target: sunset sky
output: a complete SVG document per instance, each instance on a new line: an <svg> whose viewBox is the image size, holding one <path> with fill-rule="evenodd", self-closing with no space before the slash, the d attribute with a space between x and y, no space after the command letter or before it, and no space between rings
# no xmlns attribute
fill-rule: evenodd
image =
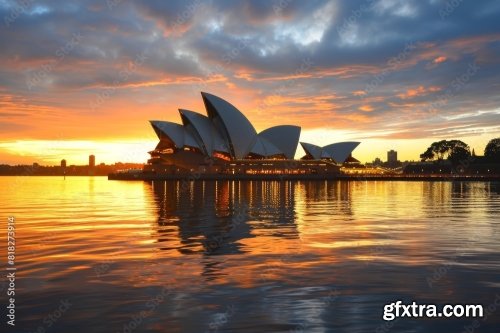
<svg viewBox="0 0 500 333"><path fill-rule="evenodd" d="M354 1L303 1L281 0L257 1L119 1L0 1L0 164L34 163L57 164L63 157L71 164L86 164L90 153L96 154L96 162L145 162L158 139L147 120L181 121L177 109L183 108L205 113L200 90L224 97L242 111L259 131L279 124L296 124L302 127L301 140L321 145L341 141L358 140L362 143L352 154L365 163L379 157L386 161L386 150L396 149L400 160L415 160L435 140L460 138L482 155L486 142L500 135L500 1L376 0ZM297 157L304 153L299 147Z"/></svg>

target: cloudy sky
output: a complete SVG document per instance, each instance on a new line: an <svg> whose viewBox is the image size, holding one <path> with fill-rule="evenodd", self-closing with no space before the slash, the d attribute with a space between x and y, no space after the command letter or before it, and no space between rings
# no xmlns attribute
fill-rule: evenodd
<svg viewBox="0 0 500 333"><path fill-rule="evenodd" d="M143 1L108 0L104 1L0 1L0 163L56 163L63 157L71 164L85 163L90 152L96 154L98 162L133 161L144 162L157 140L147 120L154 119L180 122L177 109L184 108L204 113L200 90L222 96L240 109L260 131L278 124L297 124L302 126L301 140L321 145L346 140L361 140L353 155L364 162L379 157L386 159L386 150L397 149L400 160L417 159L429 144L438 139L462 139L481 155L488 140L500 136L500 1L436 0L295 1L291 0L244 1L223 0Z"/></svg>

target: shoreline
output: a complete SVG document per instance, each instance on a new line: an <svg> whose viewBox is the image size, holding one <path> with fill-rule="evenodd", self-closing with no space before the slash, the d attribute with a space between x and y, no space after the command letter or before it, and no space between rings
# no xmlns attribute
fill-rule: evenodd
<svg viewBox="0 0 500 333"><path fill-rule="evenodd" d="M213 174L199 174L201 173L172 175L120 173L112 173L108 175L108 180L146 181L155 181L178 180L192 181L201 180L240 180L263 181L313 180L318 181L336 180L359 181L500 181L500 175L462 175L458 176L450 175L424 175L420 176L412 175L388 175L384 176L380 175L327 175L323 174L313 175L253 175L241 174L237 175Z"/></svg>

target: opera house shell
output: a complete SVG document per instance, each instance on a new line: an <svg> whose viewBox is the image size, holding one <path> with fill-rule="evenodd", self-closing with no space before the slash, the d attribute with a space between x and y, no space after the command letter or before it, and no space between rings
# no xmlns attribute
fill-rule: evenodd
<svg viewBox="0 0 500 333"><path fill-rule="evenodd" d="M250 121L234 105L219 97L202 91L202 96L207 115L179 108L181 123L155 120L150 122L159 139L156 148L150 152L151 157L144 169L145 172L160 174L179 174L196 172L214 174L303 174L338 173L340 167L349 157L360 142L346 142L336 143L322 147L313 144L300 142L306 154L300 161L294 159L299 141L301 127L294 125L281 125L268 128L258 133Z"/></svg>

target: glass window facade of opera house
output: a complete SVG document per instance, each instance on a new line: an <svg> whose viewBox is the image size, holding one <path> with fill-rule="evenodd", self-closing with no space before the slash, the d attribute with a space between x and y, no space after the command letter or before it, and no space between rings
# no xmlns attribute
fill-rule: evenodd
<svg viewBox="0 0 500 333"><path fill-rule="evenodd" d="M179 108L181 123L154 120L150 122L159 139L156 148L148 153L152 156L145 167L144 172L156 174L187 174L195 172L206 174L245 174L249 175L282 174L338 174L342 165L360 163L351 155L360 142L340 142L321 147L310 143L299 142L306 153L301 159L295 159L301 131L300 125L284 125L274 126L257 133L250 121L235 107L224 99L208 93L201 92L207 115Z"/></svg>

